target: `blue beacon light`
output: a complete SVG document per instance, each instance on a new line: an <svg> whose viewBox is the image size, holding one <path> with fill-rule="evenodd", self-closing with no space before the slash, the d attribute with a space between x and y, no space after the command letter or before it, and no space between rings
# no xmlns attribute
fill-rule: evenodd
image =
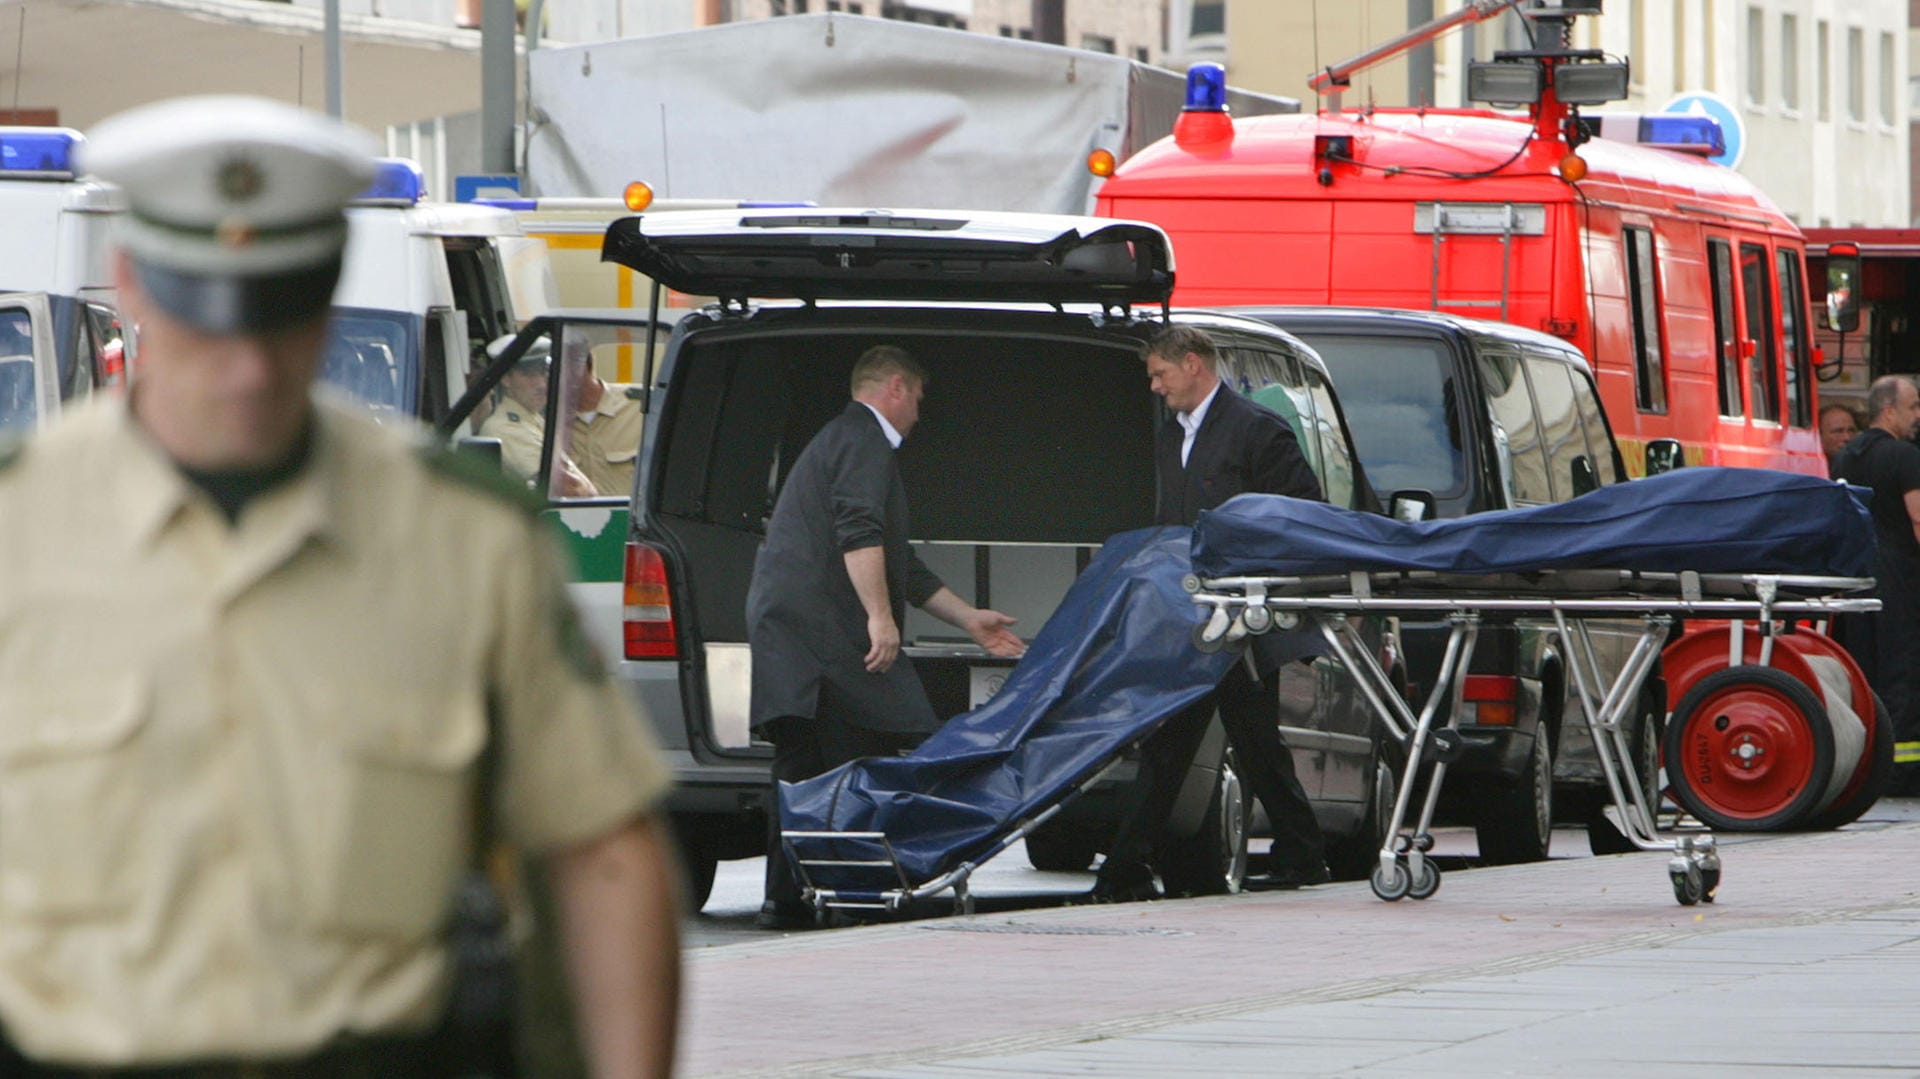
<svg viewBox="0 0 1920 1079"><path fill-rule="evenodd" d="M376 175L371 185L357 197L355 201L417 202L423 197L425 188L423 173L415 162L402 158L381 158L376 161Z"/></svg>
<svg viewBox="0 0 1920 1079"><path fill-rule="evenodd" d="M1696 147L1709 150L1709 156L1716 156L1726 153L1724 133L1718 122L1711 117L1688 115L1652 115L1640 117L1638 140L1642 144L1673 147L1677 146Z"/></svg>
<svg viewBox="0 0 1920 1079"><path fill-rule="evenodd" d="M1190 66L1187 76L1185 111L1225 112L1227 99L1226 73L1223 65L1211 62L1202 62Z"/></svg>
<svg viewBox="0 0 1920 1079"><path fill-rule="evenodd" d="M73 152L84 140L84 136L73 129L8 127L0 126L0 173L25 173L71 177L74 173Z"/></svg>

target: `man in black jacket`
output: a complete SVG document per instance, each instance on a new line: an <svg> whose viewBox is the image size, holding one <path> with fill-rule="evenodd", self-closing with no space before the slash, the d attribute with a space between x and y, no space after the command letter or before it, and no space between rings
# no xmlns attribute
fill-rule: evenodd
<svg viewBox="0 0 1920 1079"><path fill-rule="evenodd" d="M857 758L895 753L912 745L939 725L911 663L901 657L901 627L908 602L957 627L994 656L1016 656L1025 650L1007 615L970 605L946 588L912 551L907 500L893 454L917 422L926 379L924 369L904 349L883 345L868 349L853 366L849 407L819 431L797 458L775 505L756 563L746 605L752 665L751 724L774 744L765 899L759 921L766 928L803 928L813 923L779 839L778 785L816 776Z"/></svg>
<svg viewBox="0 0 1920 1079"><path fill-rule="evenodd" d="M1872 508L1878 548L1875 574L1882 611L1846 623L1847 643L1889 712L1894 726L1896 768L1893 793L1920 793L1920 687L1915 684L1914 642L1920 639L1920 450L1909 441L1920 426L1920 390L1904 375L1887 375L1871 384L1866 402L1872 425L1842 449L1834 464L1840 479L1873 489Z"/></svg>
<svg viewBox="0 0 1920 1079"><path fill-rule="evenodd" d="M1163 833L1179 788L1216 707L1251 791L1265 807L1274 831L1269 873L1248 878L1249 888L1292 888L1329 880L1321 834L1278 728L1277 666L1289 659L1280 639L1256 638L1255 659L1262 677L1256 678L1243 662L1234 666L1216 692L1168 722L1142 747L1139 778L1093 892L1100 899L1137 899L1155 895L1148 855ZM1323 500L1321 488L1287 421L1223 384L1216 371L1218 350L1205 332L1195 327L1172 325L1159 330L1147 345L1146 363L1151 386L1174 414L1157 435L1155 449L1159 525L1192 525L1200 513L1242 493L1264 493Z"/></svg>

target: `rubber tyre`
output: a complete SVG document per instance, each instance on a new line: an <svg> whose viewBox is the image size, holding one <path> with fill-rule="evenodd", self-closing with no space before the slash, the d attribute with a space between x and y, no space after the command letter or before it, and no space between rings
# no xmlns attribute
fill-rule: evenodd
<svg viewBox="0 0 1920 1079"><path fill-rule="evenodd" d="M1875 712L1873 725L1870 770L1865 782L1849 794L1845 793L1835 804L1815 814L1804 826L1809 830L1833 830L1854 822L1876 803L1891 782L1894 770L1894 751L1895 735L1890 715L1877 693L1872 695Z"/></svg>
<svg viewBox="0 0 1920 1079"><path fill-rule="evenodd" d="M1378 867L1380 850L1388 843L1387 826L1390 822L1397 788L1397 776L1383 758L1375 758L1375 775L1366 813L1360 826L1352 835L1328 840L1326 858L1334 880L1365 880Z"/></svg>
<svg viewBox="0 0 1920 1079"><path fill-rule="evenodd" d="M1831 724L1823 705L1810 688L1795 677L1769 667L1741 665L1722 669L1699 680L1680 698L1665 732L1664 753L1670 790L1680 806L1711 828L1724 831L1773 831L1793 828L1807 820L1824 793L1825 777L1830 776L1834 751ZM1727 765L1736 732L1754 738L1771 752L1751 775L1737 772ZM1715 721L1724 715L1731 721L1723 731ZM1772 762L1786 758L1777 775Z"/></svg>
<svg viewBox="0 0 1920 1079"><path fill-rule="evenodd" d="M1072 828L1056 821L1050 821L1026 836L1024 842L1029 863L1037 870L1052 872L1076 872L1088 870L1098 852L1098 842L1085 831Z"/></svg>
<svg viewBox="0 0 1920 1079"><path fill-rule="evenodd" d="M1229 746L1223 757L1220 774L1199 833L1190 841L1169 846L1160 870L1166 895L1208 895L1238 893L1244 885L1248 864L1247 839L1251 800L1239 776L1236 757Z"/></svg>
<svg viewBox="0 0 1920 1079"><path fill-rule="evenodd" d="M1536 731L1526 773L1511 780L1488 785L1478 803L1474 822L1481 862L1489 866L1543 861L1548 855L1552 834L1553 761L1549 734L1544 726Z"/></svg>
<svg viewBox="0 0 1920 1079"><path fill-rule="evenodd" d="M1644 697L1641 710L1630 744L1635 756L1634 765L1644 793L1657 816L1661 797L1659 778L1661 738L1661 716ZM1614 826L1604 813L1609 795L1603 788L1600 800L1588 814L1587 833L1591 853L1598 856L1636 852L1638 848L1629 837Z"/></svg>
<svg viewBox="0 0 1920 1079"><path fill-rule="evenodd" d="M714 853L692 844L683 844L681 854L683 895L688 913L698 913L710 898L716 875L718 858Z"/></svg>
<svg viewBox="0 0 1920 1079"><path fill-rule="evenodd" d="M1426 900L1438 891L1441 881L1440 869L1429 859L1423 859L1420 864L1420 869L1414 873L1407 893L1410 898L1417 900Z"/></svg>
<svg viewBox="0 0 1920 1079"><path fill-rule="evenodd" d="M1370 878L1370 886L1378 898L1388 902L1396 902L1408 896L1411 883L1410 873L1404 861L1395 860L1390 870L1383 871L1377 864Z"/></svg>

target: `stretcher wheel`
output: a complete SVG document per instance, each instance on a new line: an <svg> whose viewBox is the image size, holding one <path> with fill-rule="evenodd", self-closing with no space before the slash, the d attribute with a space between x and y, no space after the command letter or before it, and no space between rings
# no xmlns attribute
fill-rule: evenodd
<svg viewBox="0 0 1920 1079"><path fill-rule="evenodd" d="M1430 859L1422 859L1418 870L1413 873L1411 883L1407 893L1409 897L1418 900L1425 900L1435 894L1440 886L1441 875L1437 866Z"/></svg>
<svg viewBox="0 0 1920 1079"><path fill-rule="evenodd" d="M1702 889L1701 900L1707 903L1712 903L1716 900L1717 889L1721 879L1721 868L1715 867L1700 870Z"/></svg>
<svg viewBox="0 0 1920 1079"><path fill-rule="evenodd" d="M1389 902L1396 902L1409 894L1412 881L1407 866L1402 862L1396 860L1389 869L1376 866L1370 878L1370 886L1378 898Z"/></svg>
<svg viewBox="0 0 1920 1079"><path fill-rule="evenodd" d="M1704 893L1704 883L1702 873L1698 866L1689 863L1685 869L1670 869L1670 877L1676 901L1683 906L1693 906L1699 903Z"/></svg>
<svg viewBox="0 0 1920 1079"><path fill-rule="evenodd" d="M1763 831L1789 826L1805 817L1821 799L1834 760L1833 730L1825 708L1803 681L1770 667L1739 665L1709 674L1688 690L1674 710L1665 735L1664 758L1672 794L1685 809L1713 829Z"/></svg>

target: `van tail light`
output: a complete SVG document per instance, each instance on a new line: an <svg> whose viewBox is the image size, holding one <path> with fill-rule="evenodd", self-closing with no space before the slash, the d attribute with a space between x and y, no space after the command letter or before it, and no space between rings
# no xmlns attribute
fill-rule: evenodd
<svg viewBox="0 0 1920 1079"><path fill-rule="evenodd" d="M1518 677L1498 675L1467 675L1463 692L1463 723L1485 726L1513 726L1517 717Z"/></svg>
<svg viewBox="0 0 1920 1079"><path fill-rule="evenodd" d="M657 549L644 543L629 542L625 549L623 595L623 632L625 657L629 659L671 659L677 657L676 629L664 560Z"/></svg>

